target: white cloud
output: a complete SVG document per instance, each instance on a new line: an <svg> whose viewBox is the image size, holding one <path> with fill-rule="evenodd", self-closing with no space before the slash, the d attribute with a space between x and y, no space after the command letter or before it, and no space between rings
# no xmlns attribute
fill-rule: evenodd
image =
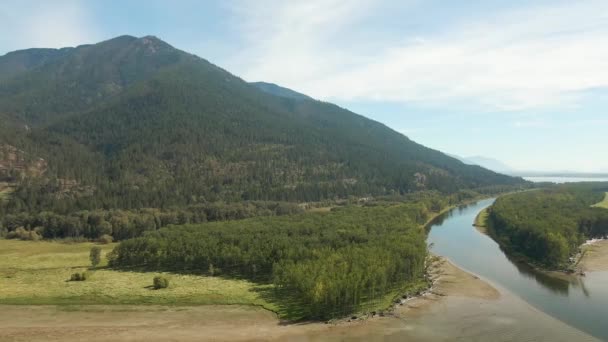
<svg viewBox="0 0 608 342"><path fill-rule="evenodd" d="M351 40L350 33L375 5L374 1L360 0L347 2L332 0L315 0L304 3L288 2L263 2L241 6L235 9L248 43L244 51L229 64L247 79L271 81L297 89L318 98L343 101L378 101L415 102L432 105L458 103L495 110L516 110L557 106L575 106L581 92L591 88L608 86L608 2L591 0L563 3L550 6L532 6L484 16L470 23L457 23L433 33L417 32L416 36L401 38L379 48L373 42ZM405 21L409 13L402 13Z"/></svg>
<svg viewBox="0 0 608 342"><path fill-rule="evenodd" d="M342 34L345 27L352 25L354 21L364 15L372 0L356 0L348 1L332 0L284 1L241 1L231 7L237 18L236 24L241 26L245 42L244 50L231 64L239 65L238 69L243 71L245 77L255 79L279 78L289 84L311 82L328 72L333 73L342 69L341 64L349 62L343 58L343 52L327 48L328 41ZM241 66L251 67L245 69Z"/></svg>
<svg viewBox="0 0 608 342"><path fill-rule="evenodd" d="M56 48L96 42L101 36L95 27L93 17L86 7L85 2L77 1L63 1L31 2L27 1L15 2L8 1L0 4L0 19L2 23L2 37L0 37L0 54L15 50L36 47L47 47Z"/></svg>

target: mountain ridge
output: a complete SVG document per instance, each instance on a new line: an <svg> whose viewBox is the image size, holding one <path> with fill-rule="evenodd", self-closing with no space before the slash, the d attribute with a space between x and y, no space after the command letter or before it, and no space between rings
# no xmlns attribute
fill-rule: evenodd
<svg viewBox="0 0 608 342"><path fill-rule="evenodd" d="M440 152L425 147L382 124L332 104L314 100L303 94L275 85L286 97L266 91L201 58L177 49L155 37L120 36L100 43L65 49L61 56L38 63L29 70L24 69L7 79L0 80L0 116L4 116L0 141L24 151L33 159L42 158L49 163L44 178L23 182L12 205L30 210L51 207L90 209L101 207L114 208L156 207L213 201L264 200L312 201L353 196L400 194L423 190L436 190L448 193L473 188L522 184L522 180L498 174L476 166L468 166ZM55 182L63 178L90 190L86 194L63 192L59 202ZM7 64L7 55L0 57L0 67Z"/></svg>
<svg viewBox="0 0 608 342"><path fill-rule="evenodd" d="M289 98L299 100L314 100L307 95L297 92L288 88L283 87L273 83L263 82L259 81L257 82L249 82L253 85L265 92L274 95L281 97Z"/></svg>

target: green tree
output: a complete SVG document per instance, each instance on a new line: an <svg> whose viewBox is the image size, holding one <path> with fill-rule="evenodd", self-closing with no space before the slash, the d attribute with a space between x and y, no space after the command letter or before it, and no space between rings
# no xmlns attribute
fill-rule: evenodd
<svg viewBox="0 0 608 342"><path fill-rule="evenodd" d="M101 249L99 246L95 246L91 248L90 253L90 260L93 267L94 268L98 266L101 261Z"/></svg>

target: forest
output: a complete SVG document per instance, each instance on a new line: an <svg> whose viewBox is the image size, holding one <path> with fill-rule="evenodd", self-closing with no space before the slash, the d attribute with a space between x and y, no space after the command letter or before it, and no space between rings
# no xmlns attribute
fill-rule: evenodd
<svg viewBox="0 0 608 342"><path fill-rule="evenodd" d="M302 312L301 317L311 319L327 319L357 312L385 300L387 295L399 295L398 291L409 285L423 283L426 252L424 224L433 212L421 201L389 206L351 207L337 208L327 213L312 213L275 217L262 217L243 220L169 227L146 233L141 237L123 241L108 257L112 267L123 269L142 268L148 270L207 274L211 276L242 277L258 282L274 284L274 295L281 301L293 301Z"/></svg>
<svg viewBox="0 0 608 342"><path fill-rule="evenodd" d="M547 268L554 269L564 269L568 267L569 258L576 254L580 245L588 239L608 236L608 209L593 207L596 203L601 202L608 188L608 183L580 183L552 186L547 188L508 195L498 198L489 211L490 232L507 251L522 256L528 260Z"/></svg>
<svg viewBox="0 0 608 342"><path fill-rule="evenodd" d="M98 240L105 236L110 236L112 241L118 241L139 236L148 231L156 230L169 225L175 225L213 221L235 220L258 216L268 216L294 214L303 212L304 208L294 203L276 202L246 201L248 202L230 203L217 202L183 207L175 207L162 209L156 208L147 208L128 210L115 209L81 210L62 214L51 211L10 213L0 216L0 236L16 236L10 233L20 229L32 233L20 238L29 239L49 239Z"/></svg>
<svg viewBox="0 0 608 342"><path fill-rule="evenodd" d="M436 190L449 195L465 189L476 189L494 186L519 186L525 183L521 179L498 174L477 166L466 165L440 152L423 146L382 124L332 104L305 97L288 97L272 94L229 73L203 59L179 50L156 38L122 36L101 43L59 50L35 49L14 52L0 58L0 70L15 70L0 75L0 182L9 182L15 190L0 210L11 214L48 211L63 215L79 211L184 207L218 202L267 201L308 202L373 196L404 195L412 192ZM22 160L15 166L14 159Z"/></svg>
<svg viewBox="0 0 608 342"><path fill-rule="evenodd" d="M337 199L318 202L307 202L303 203L268 201L211 202L182 206L171 206L163 208L117 209L96 209L88 210L77 207L68 207L64 210L53 210L53 206L17 211L13 211L0 203L0 237L6 236L24 239L66 239L87 241L106 240L110 237L112 241L119 241L143 235L146 231L154 231L166 226L242 219L261 216L277 216L297 214L318 207L337 207L362 205L369 206L388 206L406 202L416 202L422 204L430 211L436 211L444 207L481 197L508 191L515 188L508 186L494 186L473 190L462 190L450 195L442 194L436 191L423 191L402 195L380 196L372 198L360 199L351 196L346 199ZM28 234L15 235L16 230L24 231ZM12 193L12 197L18 197L19 193Z"/></svg>

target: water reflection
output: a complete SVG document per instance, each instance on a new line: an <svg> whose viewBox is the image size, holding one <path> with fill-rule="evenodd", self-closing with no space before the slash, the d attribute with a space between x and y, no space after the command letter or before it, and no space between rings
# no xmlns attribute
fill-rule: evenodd
<svg viewBox="0 0 608 342"><path fill-rule="evenodd" d="M455 209L436 218L428 226L428 243L434 245L433 252L446 257L461 267L479 275L497 285L510 291L542 311L575 327L608 341L608 325L598 321L598 317L605 317L608 312L608 272L593 272L584 277L562 275L556 276L540 271L505 254L495 241L477 231L472 225L478 212L492 204L495 199L491 199Z"/></svg>
<svg viewBox="0 0 608 342"><path fill-rule="evenodd" d="M510 262L516 267L520 274L528 278L533 279L540 285L551 291L556 294L564 296L568 296L569 293L570 283L568 280L549 275L543 272L539 271L535 269L529 265L516 259L505 253L505 252L501 246L501 250L505 255Z"/></svg>
<svg viewBox="0 0 608 342"><path fill-rule="evenodd" d="M585 296L589 296L589 292L584 285L584 279L580 277L564 275L562 276L551 275L545 272L539 271L528 264L516 258L509 255L500 245L496 244L500 251L509 262L516 268L520 275L533 280L537 283L553 293L563 296L568 296L571 287L581 289ZM472 208L474 209L478 207L477 203L460 206L441 215L432 220L427 227L427 234L434 228L442 227L446 221L453 217L464 215ZM432 241L430 245L435 245Z"/></svg>

